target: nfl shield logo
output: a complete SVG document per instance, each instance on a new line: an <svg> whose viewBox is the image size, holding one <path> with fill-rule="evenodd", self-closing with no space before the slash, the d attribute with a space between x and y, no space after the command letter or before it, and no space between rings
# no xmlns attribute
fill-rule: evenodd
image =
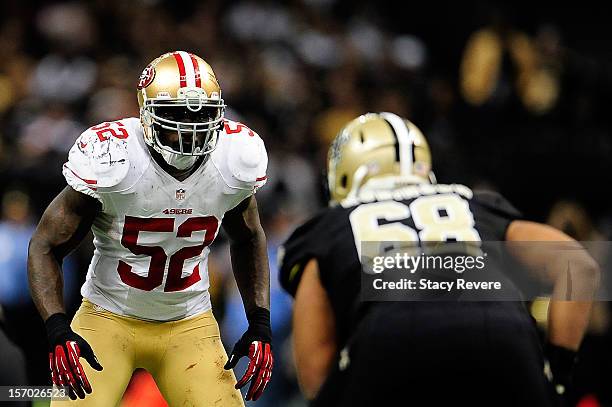
<svg viewBox="0 0 612 407"><path fill-rule="evenodd" d="M176 190L176 199L179 201L181 201L185 199L185 190L183 189L180 189Z"/></svg>

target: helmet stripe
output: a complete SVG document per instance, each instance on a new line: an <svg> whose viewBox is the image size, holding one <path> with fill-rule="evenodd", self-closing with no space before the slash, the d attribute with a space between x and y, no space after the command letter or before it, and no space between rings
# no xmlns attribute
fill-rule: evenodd
<svg viewBox="0 0 612 407"><path fill-rule="evenodd" d="M185 65L183 59L180 54L180 52L175 52L173 55L176 61L179 71L180 88L188 86L187 85L186 80L186 74Z"/></svg>
<svg viewBox="0 0 612 407"><path fill-rule="evenodd" d="M177 52L182 60L183 64L185 68L186 84L189 87L196 87L195 74L195 68L191 58L187 52L181 51Z"/></svg>
<svg viewBox="0 0 612 407"><path fill-rule="evenodd" d="M193 54L189 53L190 58L194 69L195 82L195 86L199 88L202 87L201 80L201 76L199 68L199 64L197 60Z"/></svg>
<svg viewBox="0 0 612 407"><path fill-rule="evenodd" d="M399 163L401 163L400 152L400 147L398 138L394 128L390 122L383 117L384 122L388 125L393 135L395 142L394 140L395 156L395 161Z"/></svg>
<svg viewBox="0 0 612 407"><path fill-rule="evenodd" d="M408 128L403 119L395 114L385 112L380 115L390 123L393 128L399 144L400 166L402 176L403 175L412 175L412 166L413 162L412 151L412 145L414 141L411 136Z"/></svg>

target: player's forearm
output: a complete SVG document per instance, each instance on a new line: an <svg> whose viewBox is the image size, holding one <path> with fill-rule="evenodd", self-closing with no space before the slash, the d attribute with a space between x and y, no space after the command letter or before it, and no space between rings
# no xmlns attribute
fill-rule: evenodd
<svg viewBox="0 0 612 407"><path fill-rule="evenodd" d="M507 246L512 254L523 264L533 271L537 277L553 286L552 300L549 307L549 341L555 345L577 350L584 335L589 321L592 302L595 298L599 284L600 273L598 264L580 243L558 230L549 226L527 221L513 221L509 226L506 233L506 240L520 243ZM525 246L524 242L536 242Z"/></svg>
<svg viewBox="0 0 612 407"><path fill-rule="evenodd" d="M592 306L592 302L565 301L551 301L549 306L548 329L549 340L552 344L573 350L578 350L588 326L590 314Z"/></svg>
<svg viewBox="0 0 612 407"><path fill-rule="evenodd" d="M294 355L297 375L301 390L307 399L314 399L329 374L334 362L337 353L336 326L333 309L329 298L320 280L318 263L316 259L311 259L305 267L299 284L296 291L293 312L293 341Z"/></svg>
<svg viewBox="0 0 612 407"><path fill-rule="evenodd" d="M49 244L35 234L31 240L29 245L28 260L28 276L31 294L34 302L43 320L56 313L60 312L64 312L63 299L63 283L61 273L61 267Z"/></svg>
<svg viewBox="0 0 612 407"><path fill-rule="evenodd" d="M259 227L254 230L250 237L232 242L230 248L233 269L235 277L247 314L258 307L270 310L270 281L266 239L264 231Z"/></svg>
<svg viewBox="0 0 612 407"><path fill-rule="evenodd" d="M561 259L557 263L559 268L563 267L564 271L559 273L554 286L552 298L549 308L548 327L549 341L555 345L570 349L577 350L587 329L591 314L592 302L596 295L599 284L599 269L594 261L589 257L585 257L579 260L574 257L571 262Z"/></svg>
<svg viewBox="0 0 612 407"><path fill-rule="evenodd" d="M312 400L316 397L329 373L329 364L324 366L314 366L302 367L297 370L298 380L299 386L302 393L307 400Z"/></svg>
<svg viewBox="0 0 612 407"><path fill-rule="evenodd" d="M333 333L328 330L324 331L318 331L322 326L315 324L294 324L294 328L293 343L297 377L300 388L305 397L309 400L314 399L331 371L334 363L337 350L335 340L320 340L323 338L329 338L333 337ZM316 333L312 331L316 329Z"/></svg>

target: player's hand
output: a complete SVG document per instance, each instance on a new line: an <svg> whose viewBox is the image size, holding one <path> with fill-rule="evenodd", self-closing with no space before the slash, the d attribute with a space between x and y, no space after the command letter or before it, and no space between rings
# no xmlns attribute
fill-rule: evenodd
<svg viewBox="0 0 612 407"><path fill-rule="evenodd" d="M237 383L235 388L240 389L251 380L251 384L246 396L246 400L256 400L260 397L270 380L273 366L273 356L271 346L271 339L270 316L269 310L258 307L255 311L251 312L247 317L249 321L249 328L234 347L229 359L224 368L227 370L234 368L240 359L244 356L248 356L250 361L246 370L243 376Z"/></svg>
<svg viewBox="0 0 612 407"><path fill-rule="evenodd" d="M91 347L81 336L72 331L69 324L68 317L62 313L56 313L49 317L45 322L50 349L49 354L49 360L52 380L54 385L59 386L67 386L70 398L74 400L78 398L84 399L86 394L92 393L92 388L86 376L85 371L79 360L81 356L88 362L93 369L100 371L103 369L95 356Z"/></svg>
<svg viewBox="0 0 612 407"><path fill-rule="evenodd" d="M577 352L563 347L548 343L545 350L546 357L548 360L552 377L552 382L558 395L563 397L569 389L572 382L573 371L576 361Z"/></svg>

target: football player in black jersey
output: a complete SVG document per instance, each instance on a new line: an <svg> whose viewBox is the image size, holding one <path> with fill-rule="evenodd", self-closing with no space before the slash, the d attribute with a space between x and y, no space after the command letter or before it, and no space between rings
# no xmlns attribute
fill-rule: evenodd
<svg viewBox="0 0 612 407"><path fill-rule="evenodd" d="M390 113L371 113L356 118L342 129L330 147L328 159L328 181L331 205L296 230L285 243L280 259L281 284L295 298L293 323L294 347L298 378L304 395L316 406L369 406L426 405L552 406L559 402L553 389L561 393L569 383L574 360L588 323L592 297L598 284L599 267L584 250L576 250L571 281L585 293L580 301L550 301L547 344L544 351L532 319L521 301L453 301L421 302L415 301L373 302L364 307L360 299L361 265L359 254L361 241L443 241L449 238L459 241L554 241L582 247L562 232L545 225L527 221L502 197L495 193L475 193L463 185L437 185L431 169L430 151L424 136L412 122ZM546 276L556 292L564 288L567 264L552 252L545 250L517 250L514 254L519 265L537 268L546 265Z"/></svg>

